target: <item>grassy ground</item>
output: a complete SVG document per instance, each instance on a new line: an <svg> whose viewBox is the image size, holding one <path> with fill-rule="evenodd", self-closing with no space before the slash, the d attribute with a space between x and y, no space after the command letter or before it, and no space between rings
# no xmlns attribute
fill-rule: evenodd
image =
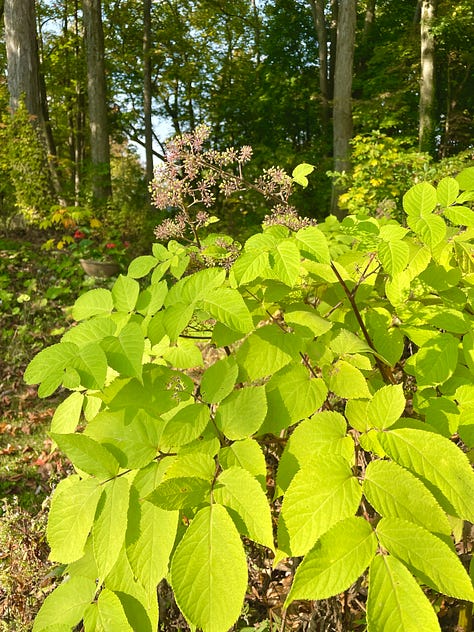
<svg viewBox="0 0 474 632"><path fill-rule="evenodd" d="M44 233L29 232L15 235L0 235L0 632L25 632L31 629L33 617L45 596L55 585L54 571L47 561L48 553L45 535L48 500L53 487L67 472L68 463L56 453L50 454L51 443L47 433L54 410L61 399L61 393L46 400L38 400L36 389L23 383L23 373L30 359L42 348L57 341L69 323L68 308L82 291L97 282L85 277L76 263L66 255L45 252L41 247L46 238Z"/></svg>

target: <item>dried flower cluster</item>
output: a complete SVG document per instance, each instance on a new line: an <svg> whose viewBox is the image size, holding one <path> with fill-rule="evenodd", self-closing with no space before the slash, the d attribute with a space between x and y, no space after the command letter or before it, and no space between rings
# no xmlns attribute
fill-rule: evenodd
<svg viewBox="0 0 474 632"><path fill-rule="evenodd" d="M232 147L222 151L204 148L210 134L210 129L205 125L200 125L192 132L176 137L169 141L166 147L166 160L156 168L153 181L150 187L153 203L157 208L176 212L174 217L165 219L155 230L156 239L186 238L186 231L191 230L194 243L200 245L198 230L209 222L210 216L203 208L213 207L218 192L227 197L239 191L252 190L258 191L272 206L272 213L265 218L265 224L283 224L294 230L314 222L299 217L295 209L287 202L292 191L292 179L284 170L274 167L267 170L253 183L245 180L243 176L243 166L252 158L252 149L249 145L238 149ZM191 208L201 207L194 215Z"/></svg>

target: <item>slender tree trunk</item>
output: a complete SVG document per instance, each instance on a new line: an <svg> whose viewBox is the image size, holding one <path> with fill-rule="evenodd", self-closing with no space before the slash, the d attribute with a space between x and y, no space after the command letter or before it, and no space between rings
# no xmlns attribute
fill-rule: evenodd
<svg viewBox="0 0 474 632"><path fill-rule="evenodd" d="M421 42L421 62L420 85L419 114L419 150L434 154L436 145L435 135L436 125L436 118L435 113L436 109L435 88L435 40L432 31L432 26L436 11L436 0L423 0L421 8L420 30Z"/></svg>
<svg viewBox="0 0 474 632"><path fill-rule="evenodd" d="M145 147L145 170L147 182L151 182L153 178L153 141L152 118L152 73L150 52L151 50L151 0L144 0L143 5L143 91L144 113Z"/></svg>
<svg viewBox="0 0 474 632"><path fill-rule="evenodd" d="M56 165L56 149L49 120L46 95L46 88L40 72L40 67L35 15L35 5L34 0L5 0L3 5L4 11L5 37L7 54L8 84L11 112L15 113L23 99L28 112L33 118L34 123L44 148L46 161L48 166L51 188L60 203L65 203L61 196L61 187Z"/></svg>
<svg viewBox="0 0 474 632"><path fill-rule="evenodd" d="M333 110L333 136L334 170L338 172L348 172L350 168L350 140L353 132L352 119L352 106L351 102L352 90L352 78L356 21L356 0L341 0L339 11L338 20ZM338 198L342 191L334 184L332 195L331 212L341 218L343 214L338 205Z"/></svg>
<svg viewBox="0 0 474 632"><path fill-rule="evenodd" d="M336 66L337 44L337 37L339 21L339 3L346 0L330 0L330 17L329 40L329 52L328 87L329 99L332 100L334 93L335 71Z"/></svg>
<svg viewBox="0 0 474 632"><path fill-rule="evenodd" d="M8 70L8 86L10 97L10 107L13 113L18 109L22 97L24 97L26 107L29 113L40 122L42 117L40 89L39 63L36 34L35 13L35 7L34 0L5 0L4 10L5 30Z"/></svg>
<svg viewBox="0 0 474 632"><path fill-rule="evenodd" d="M94 199L100 203L106 201L111 195L110 150L108 130L108 120L106 90L106 81L104 57L104 41L102 24L101 5L101 0L82 0L83 9L84 31L86 48L87 66L88 105L90 133L92 172L92 187Z"/></svg>
<svg viewBox="0 0 474 632"><path fill-rule="evenodd" d="M362 44L365 48L369 42L371 38L375 21L376 0L367 0L365 13L363 33L362 34Z"/></svg>
<svg viewBox="0 0 474 632"><path fill-rule="evenodd" d="M328 47L326 23L324 11L325 5L324 0L309 0L311 8L315 30L318 42L319 70L319 81L321 104L321 124L323 136L328 133L330 121L330 116L328 70Z"/></svg>

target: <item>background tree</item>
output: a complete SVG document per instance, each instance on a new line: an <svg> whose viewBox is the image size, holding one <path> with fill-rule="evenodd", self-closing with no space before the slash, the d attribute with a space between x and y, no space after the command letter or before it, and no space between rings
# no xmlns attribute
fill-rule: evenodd
<svg viewBox="0 0 474 632"><path fill-rule="evenodd" d="M420 62L421 60L420 83L420 102L419 125L419 149L434 154L435 150L436 119L435 112L436 103L435 94L435 40L433 32L433 28L436 10L436 0L422 0L421 5L420 34L421 45Z"/></svg>
<svg viewBox="0 0 474 632"><path fill-rule="evenodd" d="M350 148L349 143L352 137L353 130L352 117L352 78L356 25L356 0L342 0L339 7L338 20L334 90L333 121L333 137L334 171L343 172L350 170ZM338 204L340 190L336 182L333 188L331 209L334 214L341 216L341 210Z"/></svg>
<svg viewBox="0 0 474 632"><path fill-rule="evenodd" d="M102 13L100 0L83 0L83 14L87 67L88 104L90 137L91 159L92 168L91 172L93 193L95 199L102 202L108 199L111 195L110 156L107 103L107 94L104 55L104 38L102 26Z"/></svg>

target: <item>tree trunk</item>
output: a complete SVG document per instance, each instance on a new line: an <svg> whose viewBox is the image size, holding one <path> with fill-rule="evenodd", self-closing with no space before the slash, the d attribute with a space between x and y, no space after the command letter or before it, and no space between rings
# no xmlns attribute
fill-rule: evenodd
<svg viewBox="0 0 474 632"><path fill-rule="evenodd" d="M23 98L27 111L31 116L44 148L46 162L48 166L51 189L61 204L66 204L61 195L61 188L56 163L56 149L49 120L45 84L40 72L40 68L35 15L35 0L5 0L3 4L5 29L5 37L7 56L8 86L10 98L10 106L12 114L16 112Z"/></svg>
<svg viewBox="0 0 474 632"><path fill-rule="evenodd" d="M8 86L10 97L10 107L13 113L18 109L22 97L24 97L26 110L40 122L42 117L40 90L39 63L36 34L35 15L35 5L34 0L6 0L4 6L5 34L8 69Z"/></svg>
<svg viewBox="0 0 474 632"><path fill-rule="evenodd" d="M321 122L322 132L324 136L328 133L330 121L330 116L328 70L328 46L326 24L324 11L325 5L324 0L309 0L311 8L315 30L318 42L319 70L319 81L321 104Z"/></svg>
<svg viewBox="0 0 474 632"><path fill-rule="evenodd" d="M333 137L334 171L347 173L350 169L350 147L349 143L352 136L352 107L351 103L352 87L352 77L355 37L356 19L356 0L341 0L339 9L337 35L336 58L333 107ZM333 185L331 208L331 212L340 218L344 215L338 204L338 199L342 191L337 185Z"/></svg>
<svg viewBox="0 0 474 632"><path fill-rule="evenodd" d="M432 24L435 16L436 8L436 0L423 0L421 8L420 30L421 42L421 62L420 85L419 114L419 150L434 155L436 144L435 135L436 126L435 109L435 40L432 31Z"/></svg>
<svg viewBox="0 0 474 632"><path fill-rule="evenodd" d="M145 157L146 163L145 170L147 182L151 182L153 178L153 140L152 117L152 73L150 52L151 50L151 0L144 0L143 5L143 91L144 113L145 149Z"/></svg>
<svg viewBox="0 0 474 632"><path fill-rule="evenodd" d="M100 0L83 0L83 14L87 64L88 105L89 119L92 169L92 191L95 202L104 203L111 195L110 150L108 130L108 119L106 93L106 81L104 57L104 42Z"/></svg>

